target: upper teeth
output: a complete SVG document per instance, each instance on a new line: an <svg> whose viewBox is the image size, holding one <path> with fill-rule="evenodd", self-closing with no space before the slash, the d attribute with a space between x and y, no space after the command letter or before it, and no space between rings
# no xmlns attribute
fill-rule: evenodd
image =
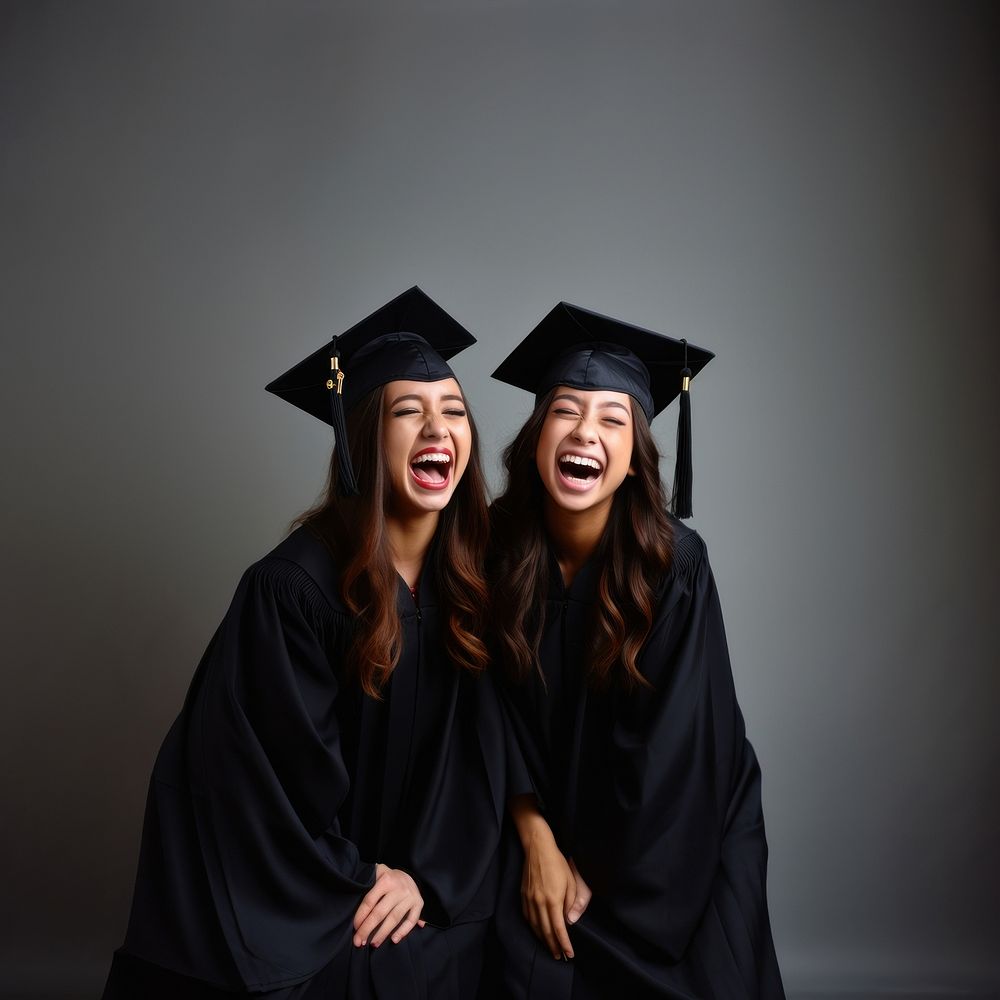
<svg viewBox="0 0 1000 1000"><path fill-rule="evenodd" d="M590 467L600 471L601 467L600 463L596 460L592 458L569 454L562 456L561 461L568 462L578 465Z"/></svg>
<svg viewBox="0 0 1000 1000"><path fill-rule="evenodd" d="M417 456L413 461L413 464L431 462L437 462L450 463L450 456L445 453L426 453Z"/></svg>

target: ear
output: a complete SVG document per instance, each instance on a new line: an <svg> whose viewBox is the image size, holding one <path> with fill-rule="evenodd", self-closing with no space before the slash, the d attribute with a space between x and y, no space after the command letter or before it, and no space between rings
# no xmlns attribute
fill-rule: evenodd
<svg viewBox="0 0 1000 1000"><path fill-rule="evenodd" d="M636 471L634 465L630 465L627 471L627 476L636 476Z"/></svg>

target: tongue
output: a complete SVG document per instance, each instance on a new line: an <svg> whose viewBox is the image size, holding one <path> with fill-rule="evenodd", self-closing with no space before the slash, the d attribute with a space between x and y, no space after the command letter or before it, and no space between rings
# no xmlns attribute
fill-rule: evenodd
<svg viewBox="0 0 1000 1000"><path fill-rule="evenodd" d="M429 463L422 463L411 466L415 475L419 480L433 484L439 484L443 482L445 478L444 474L437 465Z"/></svg>
<svg viewBox="0 0 1000 1000"><path fill-rule="evenodd" d="M598 471L588 466L581 466L574 463L562 463L561 465L564 475L580 480L589 480L596 477Z"/></svg>

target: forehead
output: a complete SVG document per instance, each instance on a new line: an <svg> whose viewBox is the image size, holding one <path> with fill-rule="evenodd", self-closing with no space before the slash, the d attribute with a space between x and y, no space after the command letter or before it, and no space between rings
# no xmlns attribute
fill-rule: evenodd
<svg viewBox="0 0 1000 1000"><path fill-rule="evenodd" d="M582 407L589 408L625 410L631 415L633 402L631 396L624 392L609 390L584 390L569 386L560 385L556 389L552 400L573 401Z"/></svg>
<svg viewBox="0 0 1000 1000"><path fill-rule="evenodd" d="M421 400L436 400L451 396L463 399L461 388L456 379L451 378L436 381L396 380L386 383L384 390L384 399L388 405L401 396L415 397Z"/></svg>

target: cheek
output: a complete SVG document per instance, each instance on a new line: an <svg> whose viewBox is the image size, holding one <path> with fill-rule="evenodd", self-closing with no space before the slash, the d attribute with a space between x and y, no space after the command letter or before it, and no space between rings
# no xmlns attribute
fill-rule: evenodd
<svg viewBox="0 0 1000 1000"><path fill-rule="evenodd" d="M550 449L544 437L541 437L535 451L535 463L536 469L540 476L544 477L546 471L550 466L547 457Z"/></svg>
<svg viewBox="0 0 1000 1000"><path fill-rule="evenodd" d="M409 454L409 441L400 427L390 425L383 437L383 445L388 464L393 475L397 474L401 466L406 465L406 460Z"/></svg>
<svg viewBox="0 0 1000 1000"><path fill-rule="evenodd" d="M558 438L548 420L542 428L536 448L535 457L536 464L540 471L549 465L549 460L554 454Z"/></svg>
<svg viewBox="0 0 1000 1000"><path fill-rule="evenodd" d="M471 425L467 423L451 429L451 435L457 454L459 471L465 471L471 459L472 443L472 434Z"/></svg>
<svg viewBox="0 0 1000 1000"><path fill-rule="evenodd" d="M612 450L612 467L624 477L630 470L633 462L633 434L626 432L621 432L615 440L609 443Z"/></svg>

